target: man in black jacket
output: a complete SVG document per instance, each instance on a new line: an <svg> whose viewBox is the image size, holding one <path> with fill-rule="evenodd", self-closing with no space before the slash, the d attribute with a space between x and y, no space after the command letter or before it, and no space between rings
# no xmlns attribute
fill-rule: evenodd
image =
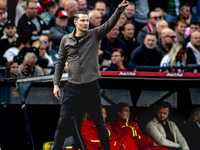
<svg viewBox="0 0 200 150"><path fill-rule="evenodd" d="M44 21L39 17L37 15L38 8L37 6L37 2L35 1L27 1L26 11L19 20L18 24L17 29L18 34L23 34L28 35L30 36L32 41L38 40L41 33L49 32L48 28Z"/></svg>
<svg viewBox="0 0 200 150"><path fill-rule="evenodd" d="M156 39L156 35L152 33L147 33L147 34L144 40L144 44L136 48L131 54L130 60L129 63L131 66L132 64L134 68L137 65L144 65L159 66L162 58L162 53L158 50L155 48L157 40Z"/></svg>

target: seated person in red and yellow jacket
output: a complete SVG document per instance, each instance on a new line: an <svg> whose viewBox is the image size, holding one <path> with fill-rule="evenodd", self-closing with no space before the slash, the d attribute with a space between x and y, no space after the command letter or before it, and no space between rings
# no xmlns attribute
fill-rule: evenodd
<svg viewBox="0 0 200 150"><path fill-rule="evenodd" d="M136 145L137 145L139 149L146 150L168 150L168 148L167 147L157 146L153 146L154 143L152 139L149 137L145 135L144 136L141 130L140 130L137 122L129 122L130 110L129 105L126 103L122 102L117 105L117 111L119 116L117 121L113 124L115 134L123 134L128 136L133 137L134 140Z"/></svg>
<svg viewBox="0 0 200 150"><path fill-rule="evenodd" d="M92 119L88 120L85 119L87 119L89 118L89 114L87 112L84 116L83 123L81 128L81 132L83 139L85 145L88 150L93 150L97 149L102 150L102 148L98 135L95 124L94 124ZM109 122L105 122L108 129L109 136L110 142L110 150L139 150L135 144L134 140L131 137L123 135L115 135L113 131L112 132L110 124ZM106 109L104 108L102 108L102 110L104 121L107 116L106 113Z"/></svg>

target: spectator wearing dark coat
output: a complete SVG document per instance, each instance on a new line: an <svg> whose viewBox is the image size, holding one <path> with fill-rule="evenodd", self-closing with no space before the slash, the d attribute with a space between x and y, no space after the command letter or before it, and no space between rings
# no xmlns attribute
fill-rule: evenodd
<svg viewBox="0 0 200 150"><path fill-rule="evenodd" d="M32 41L38 40L41 33L49 32L48 28L44 21L39 17L37 15L38 8L37 6L37 2L35 1L27 1L26 11L19 20L18 24L17 29L18 34L23 34L28 35L30 36Z"/></svg>
<svg viewBox="0 0 200 150"><path fill-rule="evenodd" d="M140 45L139 43L135 41L134 35L135 31L134 24L132 22L129 22L125 23L122 27L122 32L123 36L120 38L127 46L127 48L125 52L125 58L127 59L126 61L128 62L130 58L130 55L133 50Z"/></svg>
<svg viewBox="0 0 200 150"><path fill-rule="evenodd" d="M123 41L118 38L119 32L119 27L118 25L114 25L116 26L102 39L101 44L101 48L103 51L103 56L102 54L103 59L110 59L112 51L112 47L113 49L114 47L123 49L125 51L127 47L126 48L126 44Z"/></svg>
<svg viewBox="0 0 200 150"><path fill-rule="evenodd" d="M152 33L147 33L147 34L144 40L144 44L136 48L131 54L130 60L129 63L131 65L134 67L137 65L142 65L159 66L160 64L160 62L162 58L162 53L158 50L155 48L157 40L156 39L156 35Z"/></svg>

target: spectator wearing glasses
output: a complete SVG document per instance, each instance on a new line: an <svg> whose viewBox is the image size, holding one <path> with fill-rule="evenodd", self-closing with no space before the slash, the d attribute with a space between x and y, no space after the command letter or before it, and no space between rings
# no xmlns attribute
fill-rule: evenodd
<svg viewBox="0 0 200 150"><path fill-rule="evenodd" d="M89 23L89 29L92 29L101 25L101 21L102 17L100 12L96 10L92 10L91 12L90 10L89 17L89 21L90 25Z"/></svg>
<svg viewBox="0 0 200 150"><path fill-rule="evenodd" d="M112 51L111 58L111 62L112 62L109 68L105 70L108 71L133 71L133 67L129 65L129 64L124 61L125 59L124 53L122 49L113 48Z"/></svg>
<svg viewBox="0 0 200 150"><path fill-rule="evenodd" d="M18 74L19 77L25 77L44 75L44 74L41 67L37 66L36 63L38 59L36 55L34 53L28 52L25 56L23 62L19 67Z"/></svg>
<svg viewBox="0 0 200 150"><path fill-rule="evenodd" d="M162 56L166 55L170 50L172 46L175 41L176 36L175 35L174 31L173 30L169 28L166 28L162 30L160 38L158 38L156 48L160 50L162 54Z"/></svg>
<svg viewBox="0 0 200 150"><path fill-rule="evenodd" d="M186 66L186 48L185 44L181 41L177 41L179 42L174 43L171 49L168 54L165 55L162 59L160 65L162 67L172 66L176 66L180 67L182 66ZM185 70L179 69L177 69L177 72L181 72Z"/></svg>
<svg viewBox="0 0 200 150"><path fill-rule="evenodd" d="M37 11L38 11L37 2L35 1L27 1L26 10L25 12L19 20L18 22L17 29L18 34L22 34L31 36L31 40L33 41L38 40L40 35L45 32L49 32L49 30L47 26L43 20L38 16Z"/></svg>
<svg viewBox="0 0 200 150"><path fill-rule="evenodd" d="M185 34L185 33L187 26L187 24L185 20L179 20L178 19L177 24L175 27L175 34L177 35L177 39L178 41L182 41L189 35Z"/></svg>
<svg viewBox="0 0 200 150"><path fill-rule="evenodd" d="M8 62L7 62L5 66L8 67L10 67L10 77L12 78L16 78L18 74L18 62L13 60L14 61Z"/></svg>
<svg viewBox="0 0 200 150"><path fill-rule="evenodd" d="M148 22L139 32L137 36L137 42L140 42L138 43L143 44L145 36L146 36L146 34L150 32L151 33L156 33L156 28L155 30L156 24L161 18L160 14L158 12L154 11L150 11L148 14Z"/></svg>
<svg viewBox="0 0 200 150"><path fill-rule="evenodd" d="M13 41L11 44L11 47L7 50L5 52L3 56L7 59L8 62L13 61L15 56L17 56L21 49L24 48L30 48L30 37L24 35L20 35L16 40L17 41Z"/></svg>

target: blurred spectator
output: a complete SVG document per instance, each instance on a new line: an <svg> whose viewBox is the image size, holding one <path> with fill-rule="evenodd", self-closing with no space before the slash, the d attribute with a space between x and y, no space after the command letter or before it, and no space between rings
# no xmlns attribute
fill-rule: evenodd
<svg viewBox="0 0 200 150"><path fill-rule="evenodd" d="M161 20L157 22L156 25L156 32L158 37L157 38L161 37L161 31L166 28L168 28L168 24L165 20Z"/></svg>
<svg viewBox="0 0 200 150"><path fill-rule="evenodd" d="M178 19L177 24L175 27L175 33L177 36L178 41L182 41L189 35L185 34L185 33L187 26L187 22L186 24L185 20L179 20Z"/></svg>
<svg viewBox="0 0 200 150"><path fill-rule="evenodd" d="M8 16L7 15L7 2L4 0L0 0L0 38L3 34L4 25L6 21Z"/></svg>
<svg viewBox="0 0 200 150"><path fill-rule="evenodd" d="M8 20L5 24L4 32L5 32L3 36L2 36L0 41L1 53L2 53L4 54L7 49L10 48L11 43L17 39L18 35L16 32L17 32L17 30L15 26L14 22L9 20L9 22Z"/></svg>
<svg viewBox="0 0 200 150"><path fill-rule="evenodd" d="M19 20L17 28L17 32L20 34L28 35L31 36L31 40L33 41L38 40L40 35L45 32L49 32L48 28L44 21L39 17L37 15L38 8L37 6L37 2L35 1L27 1L26 9L25 13Z"/></svg>
<svg viewBox="0 0 200 150"><path fill-rule="evenodd" d="M100 12L102 17L101 24L105 23L108 19L108 17L106 13L107 13L106 10L106 6L105 2L101 1L97 1L95 4L95 8L94 9Z"/></svg>
<svg viewBox="0 0 200 150"><path fill-rule="evenodd" d="M66 2L65 0L64 9L67 13L68 15L68 26L70 26L73 30L75 28L74 21L74 14L79 11L79 9L78 2L74 0L67 0Z"/></svg>
<svg viewBox="0 0 200 150"><path fill-rule="evenodd" d="M112 49L116 47L116 48L120 48L124 50L125 51L127 47L126 48L126 44L123 41L118 38L119 32L119 26L116 24L112 30L101 40L101 49L103 50L103 54L102 55L103 59L105 59L110 60L112 51ZM109 63L108 66L110 65Z"/></svg>
<svg viewBox="0 0 200 150"><path fill-rule="evenodd" d="M129 2L129 5L124 9L124 13L128 21L130 21L134 23L135 21L134 20L134 16L136 13L135 7L136 8L134 3L133 2Z"/></svg>
<svg viewBox="0 0 200 150"><path fill-rule="evenodd" d="M187 64L196 64L200 65L200 32L196 31L192 33L191 36L190 41L187 45Z"/></svg>
<svg viewBox="0 0 200 150"><path fill-rule="evenodd" d="M11 45L11 47L7 50L5 52L3 56L7 59L8 62L13 61L15 56L17 56L20 50L25 47L30 48L30 37L24 35L20 35L17 39L17 40L12 42Z"/></svg>
<svg viewBox="0 0 200 150"><path fill-rule="evenodd" d="M139 149L144 150L169 150L165 147L155 147L154 144L153 140L149 137L143 134L141 129L139 127L138 123L135 121L130 122L130 108L128 104L123 102L121 102L117 104L117 111L118 117L117 121L114 122L113 126L115 134L121 134L132 137L135 142L136 145Z"/></svg>
<svg viewBox="0 0 200 150"><path fill-rule="evenodd" d="M165 19L164 18L164 12L160 7L156 7L154 10L154 11L159 12L160 16L161 16L161 20Z"/></svg>
<svg viewBox="0 0 200 150"><path fill-rule="evenodd" d="M41 34L39 41L44 42L45 42L46 46L46 52L48 55L53 61L54 67L56 64L58 56L58 52L56 50L52 49L53 38L52 38L51 34L47 33L42 33L44 34Z"/></svg>
<svg viewBox="0 0 200 150"><path fill-rule="evenodd" d="M63 37L64 36L72 32L72 31L68 25L68 15L66 11L62 10L61 10L56 13L55 24L54 26L50 28L50 32L53 38L53 43L58 46L59 46L60 42Z"/></svg>
<svg viewBox="0 0 200 150"><path fill-rule="evenodd" d="M7 62L5 65L5 66L10 68L10 77L12 78L16 78L18 74L18 62L16 61L10 61L12 62Z"/></svg>
<svg viewBox="0 0 200 150"><path fill-rule="evenodd" d="M177 126L175 123L175 122L172 121L171 122L169 117L171 113L171 105L167 102L160 102L157 107L157 111L154 118L146 125L147 134L154 140L154 145L165 146L166 146L170 149L180 149L189 150L189 148L185 139L182 135Z"/></svg>
<svg viewBox="0 0 200 150"><path fill-rule="evenodd" d="M158 50L155 48L157 40L156 37L156 35L152 33L147 33L145 38L144 40L144 44L143 44L135 49L131 54L129 64L133 66L134 68L137 65L144 65L159 66L162 58L162 53Z"/></svg>
<svg viewBox="0 0 200 150"><path fill-rule="evenodd" d="M87 0L77 0L79 8L79 11L83 11L88 12L87 7L88 7L87 4Z"/></svg>
<svg viewBox="0 0 200 150"><path fill-rule="evenodd" d="M122 28L122 32L123 36L120 38L127 46L127 48L125 52L125 57L127 62L129 62L130 58L130 55L135 48L139 46L139 43L135 41L134 35L135 31L134 24L132 22L128 22L124 24Z"/></svg>
<svg viewBox="0 0 200 150"><path fill-rule="evenodd" d="M183 41L187 46L188 41L189 42L190 42L191 34L196 31L200 32L200 22L195 20L193 21L191 21L190 26L190 35L186 37Z"/></svg>
<svg viewBox="0 0 200 150"><path fill-rule="evenodd" d="M18 0L18 2L16 8L15 21L15 25L17 28L18 22L19 20L24 13L27 1L25 0Z"/></svg>
<svg viewBox="0 0 200 150"><path fill-rule="evenodd" d="M175 30L175 26L177 25L177 21L180 20L185 20L186 21L191 17L190 8L189 4L182 4L184 5L180 5L179 10L179 16L174 20L170 22L169 27L174 30ZM187 22L187 24L188 26L190 22Z"/></svg>
<svg viewBox="0 0 200 150"><path fill-rule="evenodd" d="M200 148L200 141L199 143L200 135L200 107L196 107L192 112L189 118L189 120L186 125L186 128L185 137L187 141L189 146L191 149L195 149L195 150Z"/></svg>
<svg viewBox="0 0 200 150"><path fill-rule="evenodd" d="M111 58L111 62L112 62L109 68L106 69L106 71L133 71L133 67L131 66L126 62L125 63L125 58L124 53L122 49L113 48L112 51Z"/></svg>
<svg viewBox="0 0 200 150"><path fill-rule="evenodd" d="M156 24L161 18L161 17L159 13L154 11L150 11L148 14L148 22L139 32L137 36L137 42L140 42L138 43L143 44L144 40L145 37L148 32L151 32L156 33L156 31L155 26L156 28Z"/></svg>
<svg viewBox="0 0 200 150"><path fill-rule="evenodd" d="M171 49L168 54L165 55L162 59L160 65L162 67L172 66L176 66L180 67L182 66L186 66L186 47L184 43L179 41L175 43L174 43ZM176 72L184 72L184 70L179 69L178 68Z"/></svg>
<svg viewBox="0 0 200 150"><path fill-rule="evenodd" d="M48 64L47 67L53 67L53 60L47 55L46 50L46 43L43 41L35 41L32 45L32 47L34 47L38 49L39 53L38 58L46 59L48 60ZM48 69L44 68L42 69L44 73L44 75L47 75L51 73L52 69ZM37 63L37 65L40 65L38 66L43 67L39 64L41 63Z"/></svg>
<svg viewBox="0 0 200 150"><path fill-rule="evenodd" d="M54 18L54 16L59 7L58 8L58 4L56 2L52 2L52 1L48 3L46 7L46 12L42 12L40 16L41 20L42 18L43 20L47 26L48 25L49 25L50 20L53 18Z"/></svg>
<svg viewBox="0 0 200 150"><path fill-rule="evenodd" d="M169 28L166 28L161 31L161 36L162 37L158 38L156 48L161 51L162 55L163 56L167 54L170 50L172 46L175 41L176 36L175 35L174 31L173 30Z"/></svg>
<svg viewBox="0 0 200 150"><path fill-rule="evenodd" d="M37 66L36 63L38 58L37 57L34 53L27 53L24 57L23 63L19 66L18 75L20 77L35 76L44 75L44 74L41 67Z"/></svg>
<svg viewBox="0 0 200 150"><path fill-rule="evenodd" d="M101 14L99 11L95 10L91 10L89 13L89 20L90 24L89 25L89 29L92 29L101 25L101 17L102 19Z"/></svg>

